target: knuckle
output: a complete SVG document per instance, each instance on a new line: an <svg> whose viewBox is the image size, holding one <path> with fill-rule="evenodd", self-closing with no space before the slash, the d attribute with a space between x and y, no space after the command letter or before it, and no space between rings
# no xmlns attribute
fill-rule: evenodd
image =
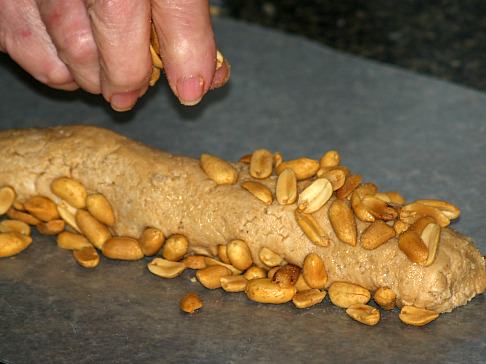
<svg viewBox="0 0 486 364"><path fill-rule="evenodd" d="M59 54L60 58L67 64L85 64L90 63L96 60L97 54L96 46L89 31L83 31L81 32L74 32L70 33L64 38Z"/></svg>

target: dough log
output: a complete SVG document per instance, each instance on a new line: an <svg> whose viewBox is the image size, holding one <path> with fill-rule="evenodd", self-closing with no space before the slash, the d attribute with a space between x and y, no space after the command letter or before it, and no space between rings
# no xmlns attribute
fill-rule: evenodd
<svg viewBox="0 0 486 364"><path fill-rule="evenodd" d="M316 253L323 259L328 275L327 286L336 281L353 282L373 291L381 287L389 287L397 294L397 305L412 305L444 313L466 303L486 289L486 273L484 259L469 239L448 228L442 228L436 260L430 267L412 263L398 247L396 237L374 250L364 250L359 242L355 247L339 241L328 219L328 211L334 197L313 215L331 239L328 247L314 245L297 225L294 213L297 205L264 204L240 186L242 182L250 179L247 164L233 164L238 173L238 182L233 185L218 185L209 178L201 168L198 160L169 154L140 144L107 130L86 126L71 126L46 129L11 130L0 132L0 184L14 187L20 200L36 195L47 196L56 202L60 200L50 191L50 184L57 177L70 176L84 184L89 192L101 192L112 204L117 219L113 229L116 235L138 237L148 225L159 229L167 236L178 233L188 237L191 252L217 255L217 244L225 244L234 239L240 239L248 243L255 264L261 265L258 252L265 246L282 257L288 262L300 266L309 253ZM261 182L275 191L276 176L272 176ZM357 220L357 228L360 233L370 224Z"/></svg>

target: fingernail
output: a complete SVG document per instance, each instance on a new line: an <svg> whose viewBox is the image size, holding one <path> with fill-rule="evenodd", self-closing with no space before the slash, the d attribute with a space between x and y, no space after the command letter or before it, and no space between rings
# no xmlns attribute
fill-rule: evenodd
<svg viewBox="0 0 486 364"><path fill-rule="evenodd" d="M190 106L197 104L202 98L204 90L204 79L200 76L181 77L177 82L177 95L180 101L183 105Z"/></svg>
<svg viewBox="0 0 486 364"><path fill-rule="evenodd" d="M113 94L110 101L111 107L116 111L120 112L124 112L132 109L138 99L139 94L141 90L132 91L123 93Z"/></svg>

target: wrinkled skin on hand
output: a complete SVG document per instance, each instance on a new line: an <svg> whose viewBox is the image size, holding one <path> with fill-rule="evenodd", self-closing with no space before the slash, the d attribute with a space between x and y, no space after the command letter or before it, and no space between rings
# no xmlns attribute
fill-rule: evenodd
<svg viewBox="0 0 486 364"><path fill-rule="evenodd" d="M158 35L165 73L171 89L183 104L192 105L198 102L209 89L221 86L227 79L229 68L224 66L216 72L216 49L207 0L0 0L0 51L8 53L13 60L40 82L57 89L72 90L79 88L94 94L102 94L115 110L124 111L132 108L137 101L147 90L152 67L149 49L151 20L153 20Z"/></svg>

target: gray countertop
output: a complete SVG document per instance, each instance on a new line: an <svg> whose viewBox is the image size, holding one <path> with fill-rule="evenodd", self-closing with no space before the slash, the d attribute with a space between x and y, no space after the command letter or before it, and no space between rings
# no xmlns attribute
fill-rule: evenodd
<svg viewBox="0 0 486 364"><path fill-rule="evenodd" d="M344 164L385 190L400 190L409 200L428 197L449 200L462 208L462 218L452 227L472 237L484 255L486 250L486 95L478 92L336 52L300 38L219 18L214 24L222 52L233 62L232 80L226 88L212 92L198 107L188 109L179 106L162 82L150 91L133 112L121 115L111 112L97 96L51 91L31 81L4 57L0 57L0 129L79 123L89 123L111 128L130 137L172 152L196 156L207 151L233 160L259 146L280 151L288 158L304 155L317 158L327 149L339 149ZM307 310L297 310L291 305L262 305L248 301L244 295L205 290L189 279L195 275L189 271L177 280L163 280L149 273L145 267L147 261L119 262L103 259L99 267L90 272L79 267L69 253L56 248L54 239L36 236L30 248L16 257L0 260L0 360L9 363L33 363L258 362L428 362L433 363L484 362L486 357L485 299L484 294L423 328L408 327L399 321L397 312L385 312L379 325L371 328L354 322L341 310L327 302ZM178 301L188 291L198 291L206 304L194 317L179 312Z"/></svg>

